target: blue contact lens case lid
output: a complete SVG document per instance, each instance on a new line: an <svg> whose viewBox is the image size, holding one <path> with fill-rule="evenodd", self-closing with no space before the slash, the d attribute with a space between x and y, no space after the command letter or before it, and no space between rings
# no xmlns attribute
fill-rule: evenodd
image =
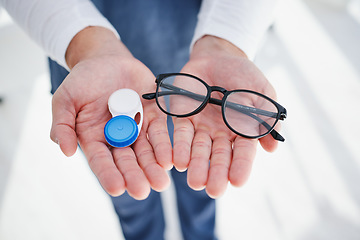
<svg viewBox="0 0 360 240"><path fill-rule="evenodd" d="M115 147L125 147L129 146L135 142L137 138L139 133L138 128L136 121L132 118L128 116L124 115L120 115L110 119L105 126L104 131L105 138L107 142L111 145Z"/></svg>

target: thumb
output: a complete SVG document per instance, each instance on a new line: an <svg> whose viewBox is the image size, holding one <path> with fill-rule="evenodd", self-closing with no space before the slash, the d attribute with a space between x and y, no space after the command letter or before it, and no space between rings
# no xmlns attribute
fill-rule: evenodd
<svg viewBox="0 0 360 240"><path fill-rule="evenodd" d="M75 130L75 125L76 113L74 105L69 102L65 101L61 101L55 94L52 101L52 117L53 117L51 130L50 133L50 137L53 141L59 145L62 151L66 156L70 157L76 152L77 148L77 136Z"/></svg>

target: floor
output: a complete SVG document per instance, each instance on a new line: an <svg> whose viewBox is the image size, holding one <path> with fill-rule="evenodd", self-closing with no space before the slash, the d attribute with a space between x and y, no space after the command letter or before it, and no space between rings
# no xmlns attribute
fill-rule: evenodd
<svg viewBox="0 0 360 240"><path fill-rule="evenodd" d="M254 61L277 89L279 102L288 109L288 117L283 125L282 133L286 140L275 153L269 154L259 149L249 182L242 188L229 187L226 194L218 200L217 231L220 239L317 240L360 239L360 149L360 44L360 2L339 0L289 0L281 1L276 12L276 19ZM110 201L87 166L86 161L80 152L67 159L49 138L51 119L51 100L49 80L44 54L9 18L4 11L0 11L0 106L0 240L108 239L123 239ZM166 234L168 240L180 240L179 227L173 207L174 193L171 187L164 195L166 217L169 223Z"/></svg>

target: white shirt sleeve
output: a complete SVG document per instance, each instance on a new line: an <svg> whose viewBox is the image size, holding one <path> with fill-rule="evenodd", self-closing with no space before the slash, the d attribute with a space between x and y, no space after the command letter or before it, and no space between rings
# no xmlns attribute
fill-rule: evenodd
<svg viewBox="0 0 360 240"><path fill-rule="evenodd" d="M273 17L273 10L275 6L276 0L203 0L198 17L198 21L192 42L191 47L195 44L196 41L205 35L212 35L227 40L245 52L250 59L254 58L259 44L267 29L270 25Z"/></svg>
<svg viewBox="0 0 360 240"><path fill-rule="evenodd" d="M113 31L118 38L118 33L108 21L107 19L103 17L92 3L88 0L0 0L0 3L12 17L28 34L32 38L41 46L50 57L64 67L68 69L65 59L65 54L68 46L73 37L81 30L89 26L99 26L107 28Z"/></svg>

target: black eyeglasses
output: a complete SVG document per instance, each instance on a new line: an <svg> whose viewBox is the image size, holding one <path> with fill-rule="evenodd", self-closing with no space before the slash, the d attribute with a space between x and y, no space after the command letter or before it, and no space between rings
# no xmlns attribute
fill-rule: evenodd
<svg viewBox="0 0 360 240"><path fill-rule="evenodd" d="M284 120L287 116L285 108L270 98L260 93L249 90L240 89L230 91L218 86L210 86L198 77L184 73L170 73L166 74L161 74L156 77L157 88L155 93L150 93L142 95L143 98L149 100L156 98L156 102L159 108L165 113L172 116L181 117L188 117L198 113L203 110L208 103L221 106L222 116L225 123L233 132L243 137L250 138L260 138L270 133L273 138L279 141L285 140L274 128L279 120ZM220 99L210 97L213 92L223 93L223 97L219 96Z"/></svg>

